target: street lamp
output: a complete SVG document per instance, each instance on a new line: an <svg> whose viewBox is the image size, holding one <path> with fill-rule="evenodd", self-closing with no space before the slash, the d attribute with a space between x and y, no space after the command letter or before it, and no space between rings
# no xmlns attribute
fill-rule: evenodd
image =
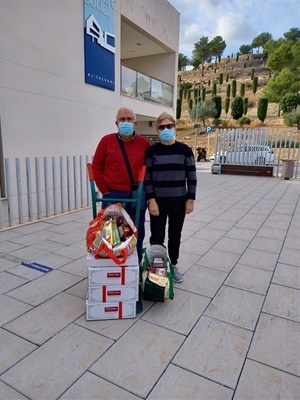
<svg viewBox="0 0 300 400"><path fill-rule="evenodd" d="M194 88L197 90L196 105L196 112L194 128L196 129L195 132L195 157L197 154L197 149L196 151L197 146L197 142L198 130L200 126L200 124L198 122L198 113L199 103L199 99L200 93L199 95L200 87L198 86Z"/></svg>

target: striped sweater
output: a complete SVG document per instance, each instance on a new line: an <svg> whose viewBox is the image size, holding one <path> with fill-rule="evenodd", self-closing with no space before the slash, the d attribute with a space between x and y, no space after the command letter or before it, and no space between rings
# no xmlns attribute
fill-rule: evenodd
<svg viewBox="0 0 300 400"><path fill-rule="evenodd" d="M161 143L152 144L146 151L146 165L145 188L147 195L147 199L155 198L161 204L169 205L173 204L178 204L188 199L195 199L196 193L196 186L197 182L195 160L191 148L187 145L176 140L173 145L165 145Z"/></svg>

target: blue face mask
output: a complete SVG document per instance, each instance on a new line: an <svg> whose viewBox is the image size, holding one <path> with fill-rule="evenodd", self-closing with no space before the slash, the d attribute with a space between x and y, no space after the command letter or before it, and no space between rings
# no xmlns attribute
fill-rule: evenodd
<svg viewBox="0 0 300 400"><path fill-rule="evenodd" d="M169 129L165 128L164 130L160 131L159 132L159 137L162 141L166 141L166 142L171 140L175 137L175 133L174 129Z"/></svg>
<svg viewBox="0 0 300 400"><path fill-rule="evenodd" d="M134 124L129 122L120 122L118 125L118 129L119 133L123 134L124 135L129 135L133 134L134 130Z"/></svg>

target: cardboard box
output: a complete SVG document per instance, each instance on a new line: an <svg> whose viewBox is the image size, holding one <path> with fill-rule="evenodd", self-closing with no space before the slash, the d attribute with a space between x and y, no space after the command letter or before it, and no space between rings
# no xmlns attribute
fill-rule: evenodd
<svg viewBox="0 0 300 400"><path fill-rule="evenodd" d="M139 285L139 266L125 266L119 267L113 266L115 267L88 267L88 281L87 279L88 286L113 285Z"/></svg>
<svg viewBox="0 0 300 400"><path fill-rule="evenodd" d="M139 285L114 286L108 285L101 285L103 286L88 287L88 302L91 303L97 302L108 303L118 302L122 301L123 302L127 302L138 301L139 293Z"/></svg>
<svg viewBox="0 0 300 400"><path fill-rule="evenodd" d="M105 303L90 303L86 300L86 320L99 320L116 319L135 318L136 314L136 302L127 302Z"/></svg>
<svg viewBox="0 0 300 400"><path fill-rule="evenodd" d="M133 266L138 266L139 264L138 257L136 249L127 259L126 262L119 265L109 258L103 258L95 259L95 258L92 254L88 253L87 255L86 264L87 267L107 267L126 266L126 267Z"/></svg>

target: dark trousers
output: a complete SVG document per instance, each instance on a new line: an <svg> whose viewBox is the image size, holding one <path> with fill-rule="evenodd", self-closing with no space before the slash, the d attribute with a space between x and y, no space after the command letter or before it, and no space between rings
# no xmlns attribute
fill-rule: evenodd
<svg viewBox="0 0 300 400"><path fill-rule="evenodd" d="M150 227L151 233L150 240L150 244L164 244L166 227L167 220L168 218L168 247L167 245L170 260L173 265L176 265L179 257L179 251L181 239L181 234L185 217L185 205L183 204L179 211L169 211L166 209L159 209L159 216L152 216L150 213Z"/></svg>
<svg viewBox="0 0 300 400"><path fill-rule="evenodd" d="M140 262L142 257L143 241L145 237L145 214L146 210L141 210L140 213L139 220L139 224L137 227L138 230L137 249L139 260ZM103 195L103 199L107 198L111 198L120 200L121 203L123 199L127 199L131 198L131 192L115 191L111 191L107 194ZM135 217L136 209L132 207L132 203L127 203L124 208L127 212L134 223L135 223ZM104 208L111 203L102 202L102 208Z"/></svg>

